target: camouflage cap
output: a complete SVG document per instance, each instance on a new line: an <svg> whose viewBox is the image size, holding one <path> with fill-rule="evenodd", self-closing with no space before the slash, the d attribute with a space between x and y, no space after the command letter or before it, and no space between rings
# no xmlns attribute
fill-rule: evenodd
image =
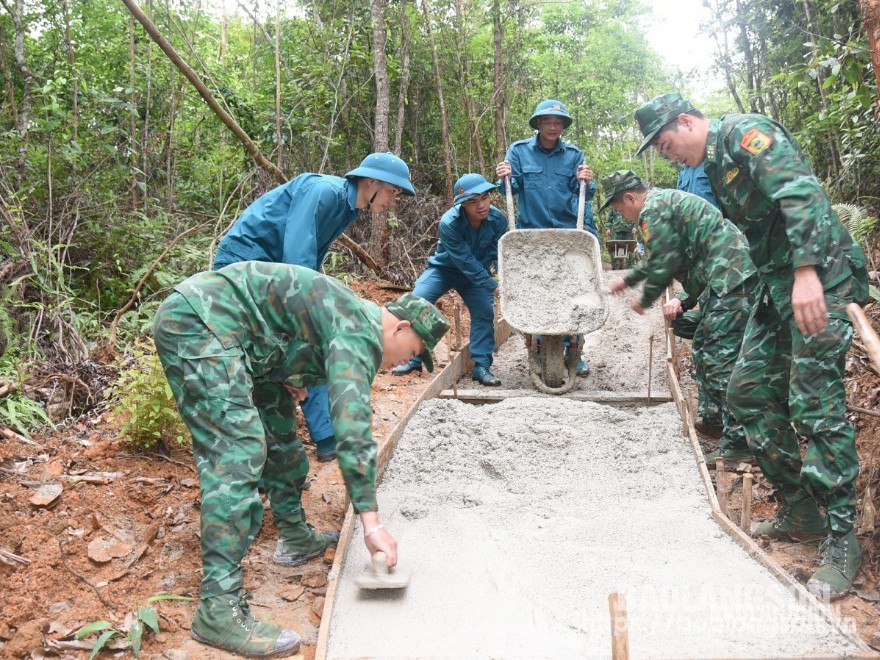
<svg viewBox="0 0 880 660"><path fill-rule="evenodd" d="M613 201L613 199L619 194L631 189L644 185L643 180L631 170L617 170L610 175L602 178L601 183L605 197L605 200L599 208L600 213Z"/></svg>
<svg viewBox="0 0 880 660"><path fill-rule="evenodd" d="M688 100L683 98L677 93L668 93L656 97L638 108L633 115L638 124L644 138L636 153L637 156L648 147L660 129L681 114L694 110L694 106Z"/></svg>
<svg viewBox="0 0 880 660"><path fill-rule="evenodd" d="M431 351L449 330L449 324L437 308L426 300L411 293L407 293L385 305L386 309L400 320L408 320L427 348L421 356L428 372L433 372L434 368Z"/></svg>

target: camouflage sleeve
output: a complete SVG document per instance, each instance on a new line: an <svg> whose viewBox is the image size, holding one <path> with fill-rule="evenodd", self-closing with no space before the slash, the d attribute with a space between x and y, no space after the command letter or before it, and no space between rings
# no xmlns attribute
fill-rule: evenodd
<svg viewBox="0 0 880 660"><path fill-rule="evenodd" d="M794 268L821 264L828 245L834 240L832 224L833 216L829 197L814 174L804 155L784 128L766 117L750 116L738 123L728 136L730 153L735 161L748 167L750 177L760 192L768 199L778 204L784 220L786 235L792 247L792 264Z"/></svg>
<svg viewBox="0 0 880 660"><path fill-rule="evenodd" d="M661 296L664 290L672 281L676 273L688 270L688 260L683 239L676 231L673 221L674 207L669 204L654 203L644 208L641 216L643 223L648 225L650 233L646 240L646 257L640 265L645 269L647 275L640 304L644 308L648 308Z"/></svg>
<svg viewBox="0 0 880 660"><path fill-rule="evenodd" d="M686 291L682 290L674 297L681 301L682 305L682 311L684 312L688 311L696 306L699 298L690 295Z"/></svg>
<svg viewBox="0 0 880 660"><path fill-rule="evenodd" d="M327 382L333 428L337 441L338 462L355 512L377 511L376 484L377 447L372 437L371 385L382 357L382 349L377 337L362 335L342 334L331 339L327 355Z"/></svg>

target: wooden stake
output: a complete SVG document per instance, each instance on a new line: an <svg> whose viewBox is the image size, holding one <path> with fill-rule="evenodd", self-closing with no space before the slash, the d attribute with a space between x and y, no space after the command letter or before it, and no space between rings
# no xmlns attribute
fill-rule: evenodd
<svg viewBox="0 0 880 660"><path fill-rule="evenodd" d="M750 473L744 473L743 478L742 505L741 512L740 528L747 534L751 534L751 511L752 499L753 475Z"/></svg>
<svg viewBox="0 0 880 660"><path fill-rule="evenodd" d="M724 460L721 456L716 459L716 492L720 511L724 516L728 516L726 480L726 474L724 471Z"/></svg>
<svg viewBox="0 0 880 660"><path fill-rule="evenodd" d="M652 368L653 360L653 344L654 336L652 332L649 339L648 373L647 395L648 403L650 405L651 397Z"/></svg>
<svg viewBox="0 0 880 660"><path fill-rule="evenodd" d="M625 594L614 589L609 595L608 599L611 622L612 660L629 660L628 640L627 609Z"/></svg>
<svg viewBox="0 0 880 660"><path fill-rule="evenodd" d="M880 339L859 305L855 303L849 303L847 307L848 316L859 333L869 356L875 367L880 368Z"/></svg>
<svg viewBox="0 0 880 660"><path fill-rule="evenodd" d="M459 355L461 351L460 317L460 309L457 301L453 301L454 309L454 330L456 338L456 345L455 356ZM452 384L454 396L458 400L457 381L460 376L457 368L456 371L453 375Z"/></svg>

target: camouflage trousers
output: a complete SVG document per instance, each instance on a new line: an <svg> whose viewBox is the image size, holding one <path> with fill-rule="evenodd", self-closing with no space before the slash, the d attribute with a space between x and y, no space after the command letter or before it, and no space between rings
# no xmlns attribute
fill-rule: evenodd
<svg viewBox="0 0 880 660"><path fill-rule="evenodd" d="M721 420L721 401L713 395L707 385L708 381L706 373L702 343L703 337L702 332L700 340L695 340L697 329L701 326L703 315L703 308L697 308L684 313L670 323L675 335L684 339L692 340L691 351L691 357L693 362L698 395L698 414L707 420Z"/></svg>
<svg viewBox="0 0 880 660"><path fill-rule="evenodd" d="M764 474L787 500L805 491L827 509L830 528L834 534L844 534L853 528L855 520L856 479L859 467L854 430L846 419L846 396L844 384L845 358L854 333L849 321L840 318L841 302L826 291L826 305L832 315L824 331L817 335L803 336L792 317L785 320L767 299L756 305L746 329L743 346L728 387L728 400L734 414L745 429L750 448ZM805 456L802 461L798 434L807 440Z"/></svg>
<svg viewBox="0 0 880 660"><path fill-rule="evenodd" d="M301 493L309 467L307 455L295 433L295 401L281 383L254 382L243 350L224 348L181 295L173 292L156 311L153 329L158 354L181 414L191 433L201 492L201 547L203 568L202 597L237 592L242 586L241 562L260 529L263 518L263 506L258 493L258 483L262 477L276 523L283 534L285 528L303 522L305 517L301 507Z"/></svg>
<svg viewBox="0 0 880 660"><path fill-rule="evenodd" d="M674 332L678 335L685 325L693 322L694 317L698 318L693 334L692 352L698 389L701 393L700 412L704 417L710 416L713 406L717 406L723 429L719 444L720 451L743 451L748 449L745 431L737 421L730 409L727 394L728 385L737 360L750 313L755 303L757 282L751 279L723 297L708 289L700 297L700 311L696 314L690 313L691 317L681 322L677 319L672 323Z"/></svg>

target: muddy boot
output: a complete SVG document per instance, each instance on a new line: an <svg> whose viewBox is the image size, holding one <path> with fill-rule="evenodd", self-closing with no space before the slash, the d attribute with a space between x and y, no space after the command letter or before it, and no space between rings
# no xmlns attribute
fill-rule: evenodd
<svg viewBox="0 0 880 660"><path fill-rule="evenodd" d="M861 564L861 553L859 543L854 530L850 530L847 534L840 536L831 535L820 545L820 565L809 581L807 587L814 596L824 600L828 600L845 595L851 587L855 576Z"/></svg>
<svg viewBox="0 0 880 660"><path fill-rule="evenodd" d="M296 525L287 526L280 530L280 535L273 558L274 563L284 566L295 566L324 553L328 547L335 546L339 538L339 533L335 532L320 533L315 530L313 526L307 523L300 523Z"/></svg>
<svg viewBox="0 0 880 660"><path fill-rule="evenodd" d="M720 419L698 416L694 422L694 427L697 432L704 436L717 439L721 437L723 432L723 425Z"/></svg>
<svg viewBox="0 0 880 660"><path fill-rule="evenodd" d="M487 386L500 386L501 382L489 369L480 365L474 367L472 375L473 380Z"/></svg>
<svg viewBox="0 0 880 660"><path fill-rule="evenodd" d="M750 450L725 449L725 450L718 449L705 455L705 461L710 469L714 469L716 459L720 457L729 462L744 462L756 464L756 460Z"/></svg>
<svg viewBox="0 0 880 660"><path fill-rule="evenodd" d="M754 536L764 536L772 538L786 540L792 538L796 540L813 537L822 537L828 535L828 530L826 518L820 511L814 500L802 491L799 495L786 500L772 521L766 521L759 524L754 531Z"/></svg>
<svg viewBox="0 0 880 660"><path fill-rule="evenodd" d="M235 593L202 598L191 627L191 635L196 641L247 657L283 657L293 655L298 652L300 645L300 636L294 631L256 620L250 613L247 601L251 595L244 590L241 594Z"/></svg>

